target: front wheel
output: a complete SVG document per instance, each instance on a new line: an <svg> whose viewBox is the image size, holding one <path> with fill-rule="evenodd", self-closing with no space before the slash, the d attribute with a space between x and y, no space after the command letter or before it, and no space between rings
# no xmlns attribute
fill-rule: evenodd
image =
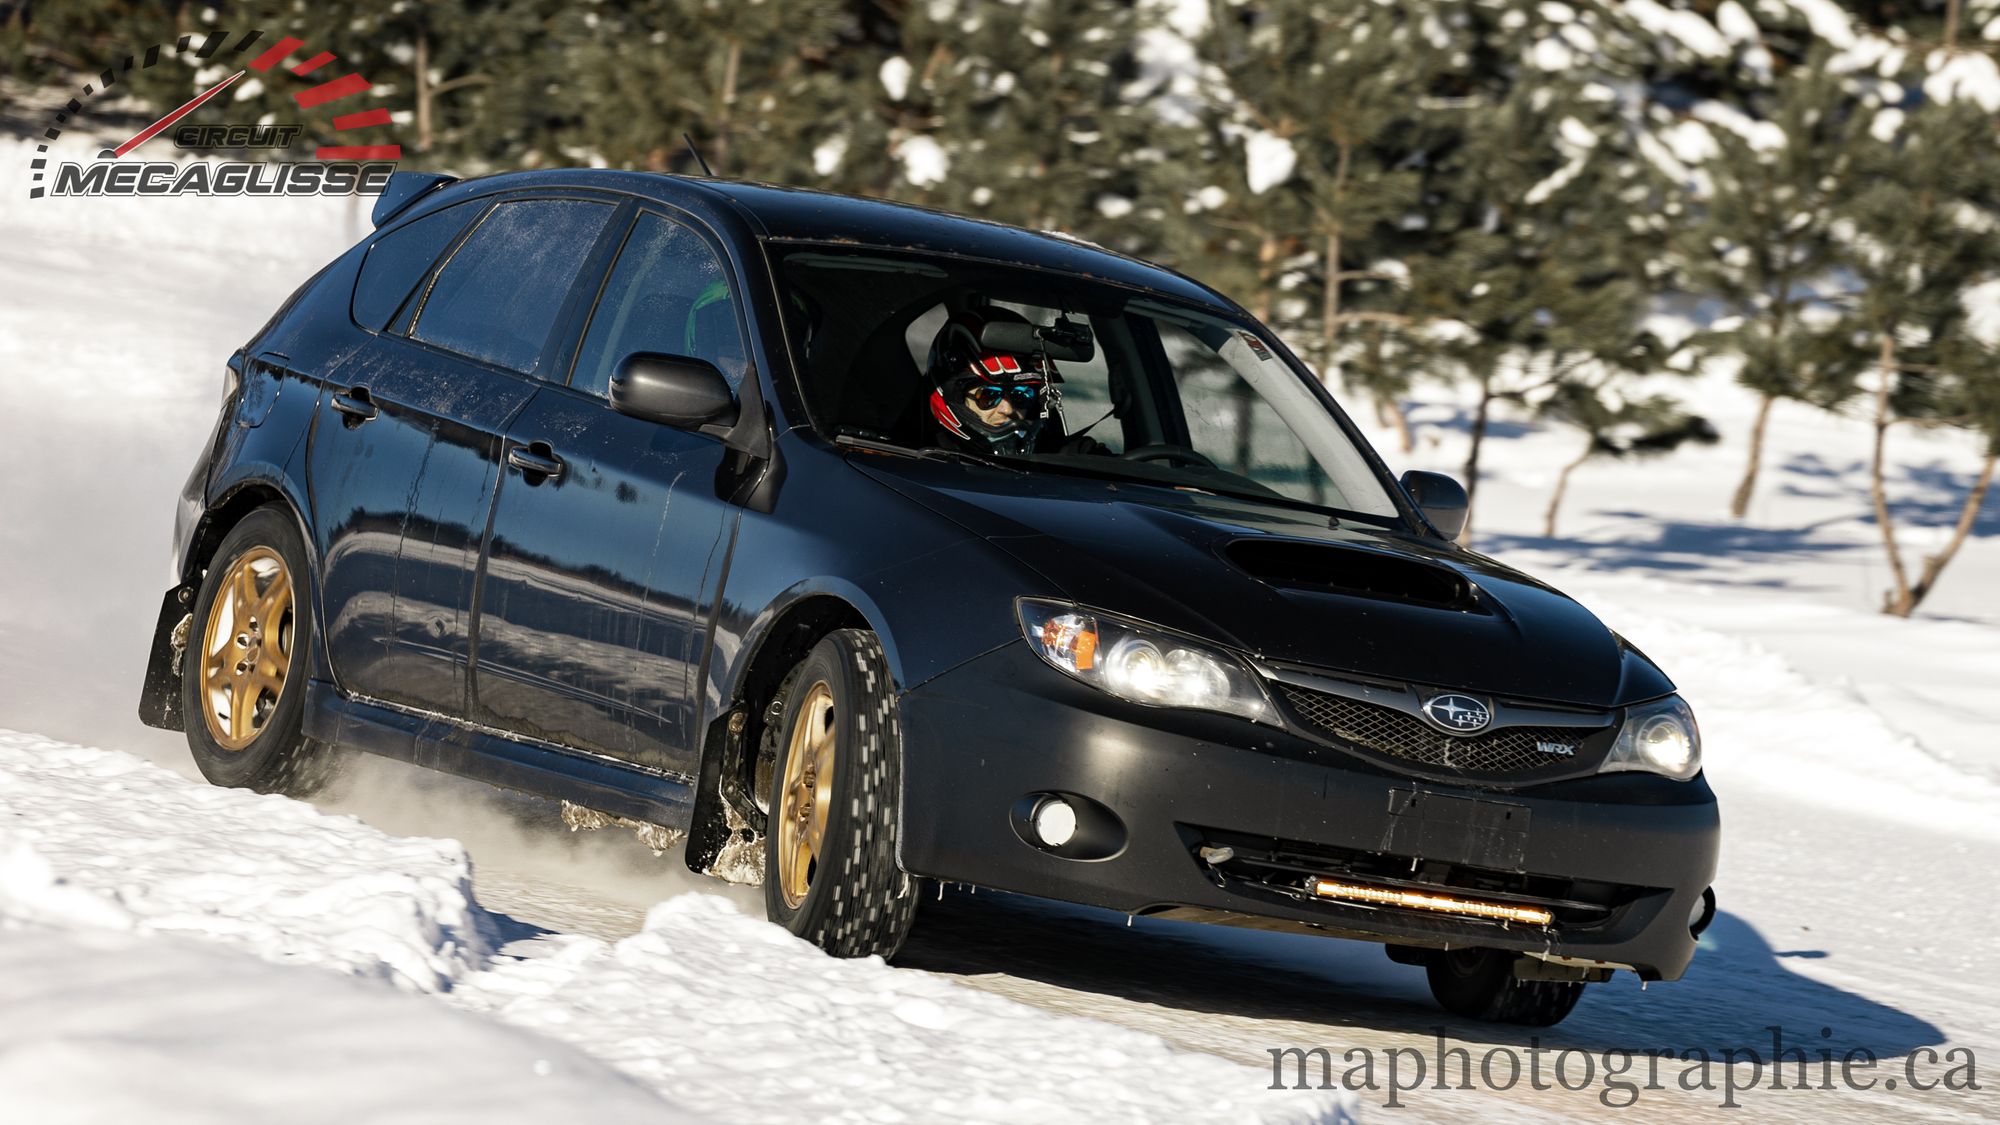
<svg viewBox="0 0 2000 1125"><path fill-rule="evenodd" d="M895 848L900 792L901 744L896 704L882 648L871 632L846 628L824 637L790 678L783 707L778 757L771 772L764 883L768 918L838 957L892 956L899 950L915 918L916 898L912 880L897 867Z"/></svg>
<svg viewBox="0 0 2000 1125"><path fill-rule="evenodd" d="M1518 954L1488 949L1454 949L1435 953L1427 959L1428 980L1435 1000L1448 1011L1465 1018L1530 1026L1553 1026L1565 1018L1579 1001L1585 984L1573 981L1522 980L1516 976L1513 966Z"/></svg>
<svg viewBox="0 0 2000 1125"><path fill-rule="evenodd" d="M332 749L306 737L302 730L307 658L313 635L305 552L289 510L271 504L250 513L224 537L208 567L195 601L181 673L186 735L197 767L214 784L305 798L321 789L333 773Z"/></svg>

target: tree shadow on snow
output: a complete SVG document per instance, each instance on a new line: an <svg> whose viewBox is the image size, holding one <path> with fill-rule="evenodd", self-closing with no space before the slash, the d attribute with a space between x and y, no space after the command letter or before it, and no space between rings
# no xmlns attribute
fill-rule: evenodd
<svg viewBox="0 0 2000 1125"><path fill-rule="evenodd" d="M1973 471L1958 471L1935 461L1922 465L1897 465L1887 485L1892 517L1899 527L1948 528L1955 525L1977 474ZM1836 464L1810 452L1790 457L1781 468L1780 494L1804 498L1844 500L1855 508L1855 518L1873 524L1867 461L1858 459ZM2000 505L1989 500L1974 519L1972 537L2000 536Z"/></svg>
<svg viewBox="0 0 2000 1125"><path fill-rule="evenodd" d="M1432 429L1456 433L1470 434L1474 413L1471 408L1453 404L1428 403L1408 406L1410 424L1421 435L1422 431ZM1508 440L1523 437L1532 432L1534 427L1522 422L1496 417L1489 413L1485 435L1487 440Z"/></svg>
<svg viewBox="0 0 2000 1125"><path fill-rule="evenodd" d="M1626 510L1597 510L1591 516L1630 521L1631 533L1612 540L1587 540L1483 532L1474 545L1481 552L1503 559L1511 552L1532 550L1560 553L1568 564L1601 571L1650 571L1664 575L1700 573L1703 580L1719 585L1804 590L1816 587L1780 577L1733 578L1724 567L1729 558L1765 557L1825 558L1873 548L1867 544L1823 538L1825 529L1847 521L1845 516L1792 527L1760 527L1724 522L1700 522L1666 519L1645 512Z"/></svg>
<svg viewBox="0 0 2000 1125"><path fill-rule="evenodd" d="M1803 1046L1814 1060L1822 1047L1841 1053L1861 1046L1886 1059L1944 1040L1936 1024L1890 1005L1794 972L1805 960L1840 965L1840 957L1823 950L1775 950L1750 924L1730 913L1718 914L1683 981L1641 989L1629 973L1589 988L1572 1017L1552 1030L1477 1023L1450 1016L1432 1003L1422 968L1392 964L1374 944L1141 919L1128 926L1124 915L1001 893L952 891L927 904L898 964L947 975L1005 974L1061 989L1235 1020L1305 1026L1241 1029L1270 1047L1368 1044L1368 1031L1485 1044L1527 1046L1532 1037L1553 1048L1652 1050L1752 1049L1769 1058L1775 1025L1787 1046ZM1228 1024L1220 1021L1208 1028L1222 1039Z"/></svg>

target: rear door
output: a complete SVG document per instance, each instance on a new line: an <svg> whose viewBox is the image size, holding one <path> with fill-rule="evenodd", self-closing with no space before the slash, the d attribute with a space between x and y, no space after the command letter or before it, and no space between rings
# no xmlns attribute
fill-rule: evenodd
<svg viewBox="0 0 2000 1125"><path fill-rule="evenodd" d="M546 385L508 429L509 465L499 485L483 566L473 683L476 719L588 752L610 755L670 772L692 774L697 766L692 708L695 675L737 511L717 495L716 484L725 450L719 439L618 414L607 403L611 373L622 358L639 351L691 356L712 362L738 387L747 368L737 292L712 237L682 217L642 210L621 233L621 245L582 335L568 386Z"/></svg>
<svg viewBox="0 0 2000 1125"><path fill-rule="evenodd" d="M397 680L393 650L396 567L412 492L434 440L430 420L418 404L428 380L422 355L415 355L389 330L436 264L489 206L485 200L450 206L380 234L366 252L351 299L350 317L365 333L359 347L333 370L312 373L324 383L308 447L307 482L321 571L320 622L338 685L364 696L387 697Z"/></svg>
<svg viewBox="0 0 2000 1125"><path fill-rule="evenodd" d="M563 351L557 324L616 207L603 199L572 197L504 198L488 209L410 303L395 343L406 379L402 407L426 429L427 441L406 495L406 521L395 568L390 657L394 675L374 693L382 699L454 718L466 716L477 567L492 500L499 481L507 426L531 400Z"/></svg>

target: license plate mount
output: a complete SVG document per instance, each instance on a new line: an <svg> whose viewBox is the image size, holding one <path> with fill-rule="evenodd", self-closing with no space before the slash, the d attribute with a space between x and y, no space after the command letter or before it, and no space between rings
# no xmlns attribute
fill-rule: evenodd
<svg viewBox="0 0 2000 1125"><path fill-rule="evenodd" d="M1380 849L1396 855L1508 871L1523 871L1532 810L1523 805L1442 794L1419 789L1391 789L1389 796L1389 826Z"/></svg>

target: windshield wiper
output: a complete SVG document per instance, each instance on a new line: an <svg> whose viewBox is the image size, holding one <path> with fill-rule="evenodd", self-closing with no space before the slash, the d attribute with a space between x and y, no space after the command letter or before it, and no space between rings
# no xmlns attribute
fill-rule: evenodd
<svg viewBox="0 0 2000 1125"><path fill-rule="evenodd" d="M1014 465L1030 465L1056 472L1198 493L1307 511L1323 515L1336 525L1344 519L1381 527L1395 527L1400 521L1394 518L1338 508L1292 497L1272 489L1252 490L1224 486L1216 483L1166 479L1122 471L1116 467L1117 457L1101 458L1114 464L1101 465L1075 460L1055 461L1041 458L1007 457Z"/></svg>
<svg viewBox="0 0 2000 1125"><path fill-rule="evenodd" d="M1028 473L1027 469L997 459L966 451L939 447L912 447L845 434L834 437L835 444L853 448L968 464L976 464L1013 473Z"/></svg>

